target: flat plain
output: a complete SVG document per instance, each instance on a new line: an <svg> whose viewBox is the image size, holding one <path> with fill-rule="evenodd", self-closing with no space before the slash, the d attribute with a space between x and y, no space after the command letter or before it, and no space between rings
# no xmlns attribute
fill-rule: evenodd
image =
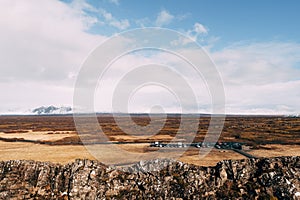
<svg viewBox="0 0 300 200"><path fill-rule="evenodd" d="M139 161L143 159L166 158L174 158L187 163L204 166L214 166L218 161L231 159L236 160L245 158L244 156L231 150L217 149L213 148L204 156L200 157L205 150L192 147L180 149L176 148L163 148L150 147L150 143L157 142L169 143L186 142L187 136L193 136L193 142L202 142L207 135L209 125L211 118L209 115L200 116L185 116L185 127L193 126L194 121L198 121L198 126L196 132L188 131L180 127L181 115L168 115L164 124L162 118L158 115L151 118L145 114L132 115L130 118L123 116L118 116L117 121L111 114L102 114L97 117L102 130L109 140L107 143L101 143L98 134L94 132L89 133L83 136L78 134L73 119L73 115L39 116L0 116L0 160L14 160L18 159L27 160L50 161L64 164L73 161L77 158L97 159L107 164L120 165ZM257 157L296 156L300 156L300 118L296 117L272 116L227 116L221 133L218 142L238 142L243 144L243 151ZM157 132L148 124L155 124L159 124L163 123L163 128ZM132 120L137 126L132 127L128 120ZM90 130L89 124L86 122L86 129ZM85 139L86 145L82 144L81 139ZM125 127L126 131L119 127ZM132 133L128 133L128 130L132 130Z"/></svg>

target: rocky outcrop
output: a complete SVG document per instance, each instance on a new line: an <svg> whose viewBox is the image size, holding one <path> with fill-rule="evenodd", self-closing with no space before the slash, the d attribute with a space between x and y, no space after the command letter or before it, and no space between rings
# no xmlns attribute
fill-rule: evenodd
<svg viewBox="0 0 300 200"><path fill-rule="evenodd" d="M158 160L150 162L141 162L135 166L129 167L124 171L118 170L112 167L108 167L96 161L84 160L77 160L74 162L66 165L62 165L44 162L26 161L4 161L0 162L0 199L102 199L106 198L119 199L295 199L300 198L300 157L279 157L277 158L251 159L236 161L224 161L220 162L214 167L201 167L173 161L163 160ZM139 169L138 173L135 169Z"/></svg>

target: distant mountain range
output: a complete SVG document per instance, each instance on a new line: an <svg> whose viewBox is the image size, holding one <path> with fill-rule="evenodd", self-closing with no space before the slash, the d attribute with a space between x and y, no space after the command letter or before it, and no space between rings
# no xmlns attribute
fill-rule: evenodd
<svg viewBox="0 0 300 200"><path fill-rule="evenodd" d="M61 106L57 107L52 105L50 106L43 106L31 109L24 109L20 108L16 109L11 109L7 111L1 112L0 111L0 115L58 115L73 114L73 110L72 107L68 106Z"/></svg>
<svg viewBox="0 0 300 200"><path fill-rule="evenodd" d="M26 109L28 110L22 109L16 109L12 110L12 109L5 112L0 112L0 115L60 115L73 114L73 110L71 106L55 106L51 105L49 106L43 106L32 109ZM177 113L168 113L168 115L178 116L182 115L186 115L194 116L198 115L203 117L206 116L210 116L210 114L204 113L187 113L183 114ZM148 116L148 114L146 113L114 113L113 115L116 116L144 116L144 115ZM277 116L292 117L300 117L300 114L283 114L279 115L275 115ZM226 114L227 117L234 116L249 116L249 114ZM112 113L106 112L97 112L97 114L102 114L111 115L113 114ZM151 113L151 115L161 115L161 113ZM259 114L256 114L258 115L253 114L250 116L263 116ZM265 116L276 116L274 115L270 115L266 114Z"/></svg>
<svg viewBox="0 0 300 200"><path fill-rule="evenodd" d="M43 115L60 114L72 114L72 108L68 106L68 107L63 106L61 107L50 106L46 107L45 106L41 106L41 107L36 108L31 111L33 113L31 114L38 115Z"/></svg>

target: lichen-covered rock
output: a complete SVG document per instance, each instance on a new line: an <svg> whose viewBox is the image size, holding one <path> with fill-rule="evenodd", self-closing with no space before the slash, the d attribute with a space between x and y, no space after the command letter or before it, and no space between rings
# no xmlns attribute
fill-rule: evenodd
<svg viewBox="0 0 300 200"><path fill-rule="evenodd" d="M84 160L78 160L65 166L46 162L26 161L4 161L0 162L0 199L296 199L300 199L300 157L279 157L277 158L249 159L234 161L229 160L220 162L214 167L200 167L170 160L157 160L149 162L145 161L130 167L123 171L110 167L108 167L96 161Z"/></svg>

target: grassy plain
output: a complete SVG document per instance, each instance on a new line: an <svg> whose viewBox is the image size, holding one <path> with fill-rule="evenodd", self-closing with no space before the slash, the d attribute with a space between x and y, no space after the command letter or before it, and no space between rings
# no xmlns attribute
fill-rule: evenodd
<svg viewBox="0 0 300 200"><path fill-rule="evenodd" d="M151 119L146 115L133 115L132 119L138 126L134 127L133 134L128 134L118 126L119 125L128 129L132 128L126 117L120 116L118 125L114 119L111 115L106 114L98 116L98 120L105 134L111 142L125 142L130 144L92 144L94 141L98 142L97 135L89 134L86 140L92 143L86 146L82 145L80 138L76 130L72 116L0 116L0 160L21 159L47 161L62 163L64 164L72 161L77 158L98 159L108 164L124 164L137 161L141 159L152 159L158 157L176 158L181 155L178 159L181 161L198 165L208 166L215 165L218 161L226 159L242 159L246 157L230 150L224 150L214 149L201 159L199 156L199 149L194 148L182 149L157 149L149 147L149 143L155 141L168 142L172 140L176 142L180 141L185 142L186 135L192 135L192 131L178 134L176 133L181 131L180 126L180 115L169 115L163 127L158 133L153 135L154 129L146 126L151 123L162 123L162 120L158 115ZM291 156L300 156L300 118L285 117L279 116L228 116L225 121L224 127L218 141L223 142L227 142L231 141L244 143L244 151L258 157ZM196 119L199 123L194 142L199 142L203 140L207 133L210 120L210 116L205 116ZM189 116L191 125L196 116ZM188 122L186 127L189 127L189 119Z"/></svg>

